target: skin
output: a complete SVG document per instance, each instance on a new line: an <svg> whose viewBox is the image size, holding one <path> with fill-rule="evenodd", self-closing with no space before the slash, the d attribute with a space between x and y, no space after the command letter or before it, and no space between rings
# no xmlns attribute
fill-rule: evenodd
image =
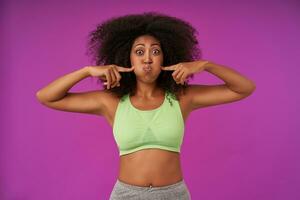
<svg viewBox="0 0 300 200"><path fill-rule="evenodd" d="M160 97L162 90L156 88L156 80L161 72L161 68L163 61L163 53L158 40L151 36L145 35L146 36L141 36L136 39L133 44L131 49L130 56L131 64L134 68L134 72L136 76L137 82L137 97L141 98L141 100L149 100L158 95ZM147 65L151 65L151 70L147 71L143 70L143 66Z"/></svg>
<svg viewBox="0 0 300 200"><path fill-rule="evenodd" d="M118 179L129 184L141 186L162 186L175 183L183 179L180 161L180 154L176 152L173 152L160 149L144 149L120 157L120 166ZM141 110L149 110L157 108L163 103L164 97L164 91L156 87L156 79L161 72L161 68L163 61L163 53L158 40L151 36L145 35L137 38L133 43L130 55L131 65L134 66L134 72L136 76L137 84L137 91L135 95L130 97L130 100L133 106ZM119 100L115 99L106 107L110 109L110 123L113 127L114 114ZM187 101L182 97L180 104L184 120L186 119L188 112ZM143 70L143 66L150 63L151 71L147 72Z"/></svg>
<svg viewBox="0 0 300 200"><path fill-rule="evenodd" d="M160 48L158 40L148 35L144 35L139 37L135 40L130 53L130 57L132 69L113 66L87 66L58 78L37 92L36 97L45 106L58 110L93 114L103 116L108 122L113 127L116 110L120 99L109 90L110 86L114 87L117 85L120 78L118 71L129 71L134 70L137 82L137 90L135 95L130 97L130 101L133 106L140 110L151 110L157 108L163 103L164 97L164 91L156 87L156 79L162 70L173 70L172 75L177 84L182 84L189 75L206 71L216 76L225 82L224 84L212 85L189 85L185 93L179 94L178 98L182 116L185 123L189 114L196 109L228 103L243 99L250 95L255 89L255 83L231 68L202 60L180 63L170 66L161 66L163 62L163 53ZM180 163L180 154L175 152L159 149L144 149L120 157L120 161L119 180L133 185L144 186L162 186L172 184L182 180L182 175ZM104 74L108 82L108 89L99 91L99 90L77 93L69 92L69 89L79 81L90 76L103 76ZM142 69L146 65L150 65L151 70L149 71Z"/></svg>
<svg viewBox="0 0 300 200"><path fill-rule="evenodd" d="M119 168L119 172L118 179L124 182L132 185L145 186L147 187L152 186L163 186L175 183L182 179L182 173L180 161L180 154L176 152L173 152L160 149L144 149L126 155L120 156ZM158 107L162 104L164 96L162 95L156 97L152 97L151 101L138 97L130 97L131 104L135 107L140 110L147 110L154 109ZM119 103L119 99L112 94L107 97L106 111L104 115L111 127L113 127L114 121L115 112ZM181 109L184 121L185 122L190 111L189 104L184 96L179 102Z"/></svg>

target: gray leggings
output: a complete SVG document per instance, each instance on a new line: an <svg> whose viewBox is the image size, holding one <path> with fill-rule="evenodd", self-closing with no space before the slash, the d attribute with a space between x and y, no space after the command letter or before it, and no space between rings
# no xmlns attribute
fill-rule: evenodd
<svg viewBox="0 0 300 200"><path fill-rule="evenodd" d="M125 183L117 179L110 196L110 200L191 200L191 196L188 188L184 181L185 180L182 180L176 183L170 185L158 187L149 186L151 187L139 186L133 185Z"/></svg>

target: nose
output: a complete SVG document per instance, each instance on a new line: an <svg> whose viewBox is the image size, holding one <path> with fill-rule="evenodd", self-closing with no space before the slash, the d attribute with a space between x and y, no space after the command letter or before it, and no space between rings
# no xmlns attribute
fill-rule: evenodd
<svg viewBox="0 0 300 200"><path fill-rule="evenodd" d="M144 63L151 64L152 62L152 58L150 53L148 51L146 54L145 52Z"/></svg>

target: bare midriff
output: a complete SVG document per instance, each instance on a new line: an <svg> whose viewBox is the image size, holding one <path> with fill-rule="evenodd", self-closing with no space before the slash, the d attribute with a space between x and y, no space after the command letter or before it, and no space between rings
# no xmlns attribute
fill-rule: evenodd
<svg viewBox="0 0 300 200"><path fill-rule="evenodd" d="M118 179L123 182L132 185L146 187L158 187L170 185L178 182L183 180L180 158L180 153L161 149L153 148L144 149L131 153L120 156L119 165L119 170ZM113 123L114 117L119 100L118 98L112 98L107 102L109 102L107 107L108 109L106 116L108 122L113 128ZM184 101L184 97L180 102L180 106L182 111L184 123L188 114L188 109L189 101ZM144 108L138 108L141 109L146 109Z"/></svg>
<svg viewBox="0 0 300 200"><path fill-rule="evenodd" d="M118 179L123 182L129 184L138 186L151 187L157 187L164 186L176 183L183 179L181 170L180 157L180 153L159 149L153 149L145 149L121 156L120 157L120 166Z"/></svg>

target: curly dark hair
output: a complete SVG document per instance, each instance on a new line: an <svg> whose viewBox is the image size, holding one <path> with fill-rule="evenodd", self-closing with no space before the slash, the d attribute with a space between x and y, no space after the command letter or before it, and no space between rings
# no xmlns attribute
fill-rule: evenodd
<svg viewBox="0 0 300 200"><path fill-rule="evenodd" d="M92 56L92 62L95 61L96 65L108 65L113 64L125 67L131 67L130 56L131 48L133 43L136 38L142 35L150 35L154 37L160 42L163 53L163 66L173 65L182 62L187 62L199 59L202 57L196 36L198 33L195 28L188 23L178 18L155 12L145 12L141 14L132 14L119 17L113 17L98 25L96 29L90 32L88 36L88 49L87 54ZM176 94L176 98L178 99L178 94L183 91L188 86L187 82L183 85L176 84L171 74L174 71L166 71L162 70L157 79L157 86L165 91L171 92L172 94ZM121 97L126 94L134 95L136 91L136 78L134 72L120 72L122 77L120 81L120 86L112 88L109 90L119 97ZM193 78L193 74L191 76L187 78ZM102 83L105 81L99 79Z"/></svg>

